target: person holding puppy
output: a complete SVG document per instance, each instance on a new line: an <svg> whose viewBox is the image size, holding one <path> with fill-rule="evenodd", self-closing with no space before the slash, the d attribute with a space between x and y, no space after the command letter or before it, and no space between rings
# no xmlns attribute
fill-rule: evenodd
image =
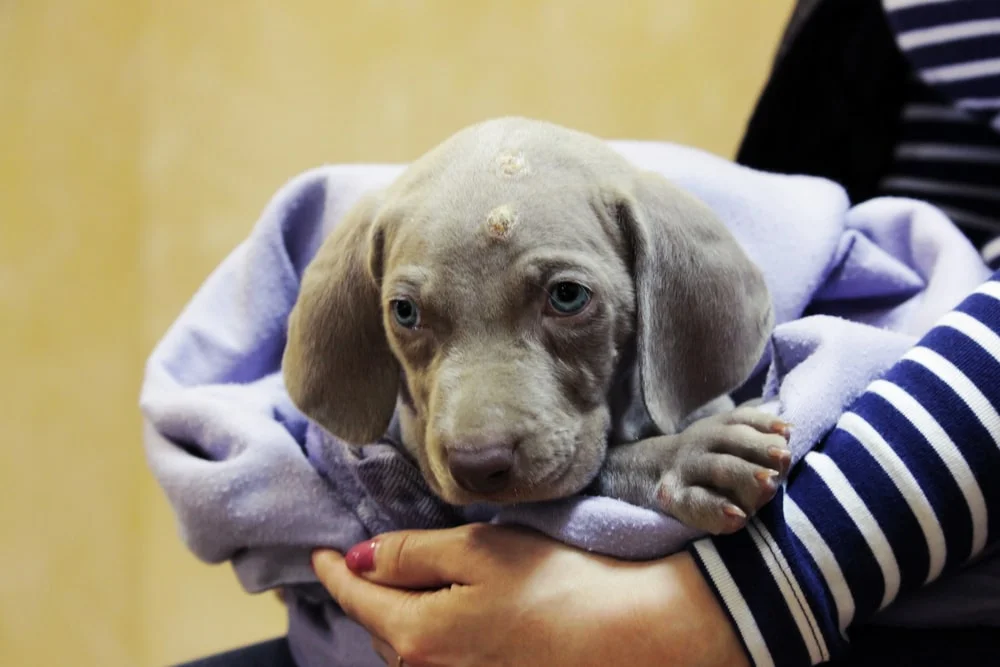
<svg viewBox="0 0 1000 667"><path fill-rule="evenodd" d="M916 346L850 405L834 430L802 460L776 498L740 532L697 540L685 551L650 562L626 562L586 553L535 533L477 523L448 529L385 533L370 541L361 534L345 557L326 549L284 571L285 580L312 581L312 570L345 611L373 635L377 653L389 663L414 665L563 664L808 665L837 660L850 665L906 655L908 664L983 664L998 651L992 631L912 632L901 635L924 652L911 657L890 631L875 632L851 655L847 651L860 626L880 618L912 628L940 627L944 621L974 629L997 621L994 550L998 530L991 519L1000 509L1000 496L988 481L1000 477L1000 337L1000 275L994 274L924 336ZM957 184L921 174L944 156L984 155L959 142L950 149L902 149L895 126L902 118L904 131L928 131L915 123L932 115L943 122L962 100L1000 98L1000 94L951 87L945 102L906 101L910 64L898 51L938 36L984 32L991 17L960 12L986 12L988 3L923 2L802 2L738 159L760 169L827 176L844 185L854 202L902 190L947 208L989 259L990 201L982 184ZM208 387L175 400L146 399L156 407L148 443L155 450L184 419L203 410L225 408L236 431L241 420L258 414L255 389L281 379L267 374L244 385L244 395L218 395ZM237 456L230 441L208 428L183 448L158 450L161 480L178 495L206 463L192 452L195 447L211 460ZM814 49L831 42L885 56L882 60L854 55L877 70L867 78L811 69L825 62ZM275 507L313 503L334 513L342 510L320 481L272 496ZM265 368L281 350L283 322L246 333L262 344L252 363ZM229 511L224 494L214 501L179 506L182 523L192 543L198 543L199 513ZM290 424L291 405L266 406L272 416L252 437L276 441ZM245 261L264 271L281 261L260 245ZM299 543L351 542L351 535L318 535L302 530ZM246 539L266 544L269 526L248 524ZM243 584L257 590L269 587L267 568L257 568L258 579ZM338 640L363 638L357 627L340 623ZM972 116L957 123L989 131L989 119ZM908 616L893 616L896 601L909 597ZM267 559L263 549L235 555L235 559ZM229 368L230 377L254 377L250 368ZM973 169L950 170L949 175L977 179ZM865 84L883 95L861 101ZM296 203L303 212L318 204L306 197ZM259 465L249 448L241 466ZM831 97L856 104L848 114ZM367 664L360 652L344 664ZM301 463L290 456L277 462L291 467ZM232 555L205 553L202 557L218 560ZM850 56L833 65L851 68ZM837 91L835 81L853 88ZM933 662L947 652L948 662Z"/></svg>

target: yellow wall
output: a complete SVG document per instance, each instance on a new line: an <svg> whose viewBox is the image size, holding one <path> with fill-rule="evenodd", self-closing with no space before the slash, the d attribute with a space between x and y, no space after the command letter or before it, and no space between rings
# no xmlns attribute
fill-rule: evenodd
<svg viewBox="0 0 1000 667"><path fill-rule="evenodd" d="M3 439L0 449L0 665L161 665L283 632L283 613L272 596L246 597L227 568L198 564L180 545L171 514L142 461L136 400L144 356L211 268L245 235L269 195L289 176L321 162L409 160L461 125L508 112L542 117L607 136L675 140L731 155L764 74L792 0L765 3L724 0L633 0L617 3L562 0L486 2L431 0L0 0L0 354Z"/></svg>

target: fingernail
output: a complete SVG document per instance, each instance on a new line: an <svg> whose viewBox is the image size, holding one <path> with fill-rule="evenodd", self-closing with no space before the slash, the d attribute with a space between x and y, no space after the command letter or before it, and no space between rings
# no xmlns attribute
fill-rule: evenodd
<svg viewBox="0 0 1000 667"><path fill-rule="evenodd" d="M723 508L723 512L727 515L734 518L741 519L746 519L746 514L742 510L734 505L725 505Z"/></svg>
<svg viewBox="0 0 1000 667"><path fill-rule="evenodd" d="M368 540L352 547L345 556L345 562L348 568L353 572L358 574L370 571L374 569L374 554L377 544L376 540Z"/></svg>

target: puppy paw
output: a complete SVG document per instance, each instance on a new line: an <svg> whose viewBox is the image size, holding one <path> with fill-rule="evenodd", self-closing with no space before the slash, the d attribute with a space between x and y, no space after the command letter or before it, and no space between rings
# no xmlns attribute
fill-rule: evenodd
<svg viewBox="0 0 1000 667"><path fill-rule="evenodd" d="M769 414L752 408L739 408L694 423L678 435L676 455L669 468L662 474L655 495L655 502L660 510L695 528L714 534L731 533L743 528L749 518L774 497L790 466L791 453L788 447L789 425Z"/></svg>

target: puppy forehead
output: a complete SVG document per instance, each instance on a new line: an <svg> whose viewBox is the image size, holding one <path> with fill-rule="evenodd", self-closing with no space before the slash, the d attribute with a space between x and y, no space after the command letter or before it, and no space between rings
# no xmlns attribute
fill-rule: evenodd
<svg viewBox="0 0 1000 667"><path fill-rule="evenodd" d="M448 156L450 160L433 170L416 170L399 190L392 207L395 231L387 265L424 267L435 274L468 284L474 280L502 283L507 278L524 280L524 265L519 260L531 252L565 252L595 255L620 254L620 239L603 206L603 190L598 179L587 177L583 163L526 141L505 140L488 148L476 143Z"/></svg>
<svg viewBox="0 0 1000 667"><path fill-rule="evenodd" d="M604 256L610 245L570 224L549 224L520 213L509 205L504 204L494 208L479 220L468 224L450 226L440 232L426 234L404 254L406 263L425 267L426 271L441 277L441 283L469 284L473 282L494 285L499 288L526 280L540 280L560 269L586 268Z"/></svg>
<svg viewBox="0 0 1000 667"><path fill-rule="evenodd" d="M496 184L486 183L443 196L428 192L422 197L410 198L395 217L399 220L396 236L401 255L422 255L432 260L454 260L470 257L489 257L506 258L528 249L550 245L576 247L593 243L605 233L588 193L564 188L536 187L488 187Z"/></svg>

